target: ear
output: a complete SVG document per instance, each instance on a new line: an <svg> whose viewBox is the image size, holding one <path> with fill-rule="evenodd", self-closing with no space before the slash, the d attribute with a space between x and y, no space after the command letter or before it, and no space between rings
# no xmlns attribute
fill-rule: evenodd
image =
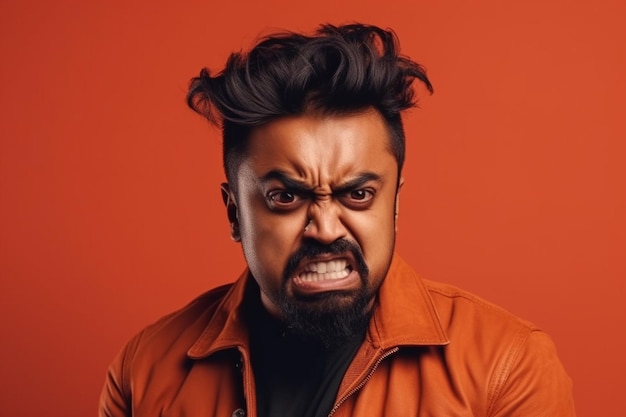
<svg viewBox="0 0 626 417"><path fill-rule="evenodd" d="M397 188L396 193L394 210L395 208L394 219L394 224L395 230L397 233L398 218L399 212L400 196L400 192L402 187L404 183L404 178L400 177Z"/></svg>
<svg viewBox="0 0 626 417"><path fill-rule="evenodd" d="M230 229L231 239L237 242L241 241L236 201L228 183L221 183L221 192L222 198L226 208L227 216L230 225Z"/></svg>

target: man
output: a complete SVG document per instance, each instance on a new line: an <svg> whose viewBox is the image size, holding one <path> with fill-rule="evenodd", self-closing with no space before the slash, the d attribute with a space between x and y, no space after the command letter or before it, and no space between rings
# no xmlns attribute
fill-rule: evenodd
<svg viewBox="0 0 626 417"><path fill-rule="evenodd" d="M433 92L422 66L398 54L395 35L376 27L357 24L345 26L322 26L315 35L281 34L264 39L247 54L231 54L224 71L214 77L205 69L191 83L187 102L194 110L222 126L227 182L221 187L232 239L241 243L248 268L234 284L209 291L184 308L158 321L133 338L111 365L101 399L100 416L202 416L316 417L323 416L574 416L570 381L562 368L550 339L537 328L474 296L453 287L423 280L393 251L405 145L400 112L414 105L413 81L418 80Z"/></svg>

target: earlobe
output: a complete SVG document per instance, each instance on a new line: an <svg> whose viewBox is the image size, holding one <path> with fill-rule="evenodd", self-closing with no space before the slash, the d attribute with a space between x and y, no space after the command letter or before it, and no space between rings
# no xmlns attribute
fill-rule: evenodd
<svg viewBox="0 0 626 417"><path fill-rule="evenodd" d="M221 183L221 191L222 199L225 205L230 228L231 239L237 242L241 241L237 211L236 201L228 183Z"/></svg>

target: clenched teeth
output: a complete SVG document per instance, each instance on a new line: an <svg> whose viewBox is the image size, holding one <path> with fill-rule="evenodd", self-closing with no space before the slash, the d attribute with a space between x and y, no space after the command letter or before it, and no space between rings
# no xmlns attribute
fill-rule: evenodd
<svg viewBox="0 0 626 417"><path fill-rule="evenodd" d="M311 263L305 266L305 272L316 272L321 274L326 273L337 272L345 270L347 266L347 261L344 259L339 259L335 260L321 262L317 262Z"/></svg>
<svg viewBox="0 0 626 417"><path fill-rule="evenodd" d="M310 282L345 278L349 275L350 269L347 264L347 260L342 259L323 262L317 262L311 263L305 266L305 270L298 276L298 279L303 281Z"/></svg>

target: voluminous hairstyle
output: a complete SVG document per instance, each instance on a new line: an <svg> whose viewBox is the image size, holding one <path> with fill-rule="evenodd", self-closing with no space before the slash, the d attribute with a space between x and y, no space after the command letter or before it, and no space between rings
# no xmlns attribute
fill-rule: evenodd
<svg viewBox="0 0 626 417"><path fill-rule="evenodd" d="M222 127L224 168L229 182L234 186L237 170L246 150L246 142L251 129L281 117L298 115L310 112L325 115L344 115L374 108L382 115L388 126L391 140L390 149L397 160L399 173L402 169L405 153L405 139L400 112L416 105L416 100L412 84L415 79L420 80L432 94L433 89L424 69L416 62L400 55L397 38L392 31L365 24L350 24L342 26L321 25L312 36L295 33L280 33L263 38L246 54L241 52L231 54L223 71L213 77L206 67L190 83L187 99L188 105L211 122Z"/></svg>

